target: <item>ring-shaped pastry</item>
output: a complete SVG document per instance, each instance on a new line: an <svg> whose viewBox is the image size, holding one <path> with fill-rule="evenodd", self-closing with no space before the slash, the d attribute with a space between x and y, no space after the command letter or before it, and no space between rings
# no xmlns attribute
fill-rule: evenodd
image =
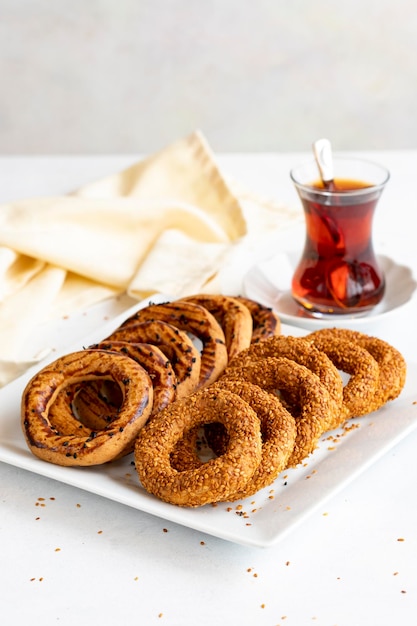
<svg viewBox="0 0 417 626"><path fill-rule="evenodd" d="M215 318L220 325L224 333L228 356L229 360L233 358L242 350L246 348L251 344L252 334L252 317L248 308L235 298L221 295L199 294L183 298L179 301L190 302L202 306L208 310Z"/></svg>
<svg viewBox="0 0 417 626"><path fill-rule="evenodd" d="M57 434L64 435L82 435L89 436L91 432L103 429L113 421L119 411L123 398L119 385L108 378L79 381L62 389L56 396L48 411L48 419ZM78 402L81 394L82 401Z"/></svg>
<svg viewBox="0 0 417 626"><path fill-rule="evenodd" d="M202 342L201 353L200 374L198 388L202 389L215 381L227 365L228 360L224 334L222 328L212 314L202 306L190 302L178 301L150 305L138 311L125 321L120 328L124 329L138 322L161 320L171 324L181 330L192 335Z"/></svg>
<svg viewBox="0 0 417 626"><path fill-rule="evenodd" d="M68 387L59 394L49 409L49 418L54 427L62 434L88 434L89 430L101 430L116 418L121 405L122 399L119 387L112 381L93 381ZM152 414L158 412L164 408L176 398L176 377L170 361L155 345L141 343L133 344L125 342L103 342L96 345L94 349L121 353L135 360L146 370L150 377L153 387L153 403Z"/></svg>
<svg viewBox="0 0 417 626"><path fill-rule="evenodd" d="M256 343L273 336L279 335L281 331L281 323L280 319L273 309L255 301L255 300L241 296L236 296L236 299L247 307L251 314L253 323L252 338L251 342Z"/></svg>
<svg viewBox="0 0 417 626"><path fill-rule="evenodd" d="M153 388L153 402L152 415L160 411L176 399L176 378L174 370L170 361L157 346L145 343L133 343L118 341L103 341L98 344L96 349L114 352L118 352L131 358L141 365L148 373L152 382ZM82 399L82 392L80 392L76 399L78 410L81 409L80 402ZM117 396L114 400L114 404L117 404Z"/></svg>
<svg viewBox="0 0 417 626"><path fill-rule="evenodd" d="M407 368L405 359L399 351L387 342L379 338L354 330L334 328L335 329L323 329L310 334L310 337L332 336L341 339L354 342L369 352L376 361L379 367L379 381L377 389L369 405L369 412L377 410L389 401L393 400L399 396L405 384Z"/></svg>
<svg viewBox="0 0 417 626"><path fill-rule="evenodd" d="M247 403L256 413L260 421L262 444L262 455L260 463L253 475L243 489L228 497L229 501L245 498L270 485L286 467L294 446L297 429L294 417L286 410L277 397L255 385L244 381L220 379L210 387L211 391L226 390L236 394ZM175 468L180 470L189 467L197 467L201 464L196 447L196 440L199 434L194 430L180 442L171 456L171 463ZM205 436L209 446L217 456L221 456L227 449L229 439L226 431L221 423L212 423L204 427Z"/></svg>
<svg viewBox="0 0 417 626"><path fill-rule="evenodd" d="M378 363L369 352L358 344L332 335L318 335L312 334L305 336L317 349L325 353L330 359L338 370L350 376L343 388L343 401L341 419L341 423L349 419L363 416L369 413L378 389L380 372Z"/></svg>
<svg viewBox="0 0 417 626"><path fill-rule="evenodd" d="M161 320L138 322L133 321L118 328L104 341L108 342L121 341L129 343L147 343L157 346L169 359L174 370L177 381L177 398L186 397L197 389L200 377L201 361L200 353L187 333L170 324Z"/></svg>
<svg viewBox="0 0 417 626"><path fill-rule="evenodd" d="M282 392L287 393L292 401L284 405L295 419L297 430L293 451L288 461L288 466L295 466L304 460L317 446L320 436L326 431L329 415L334 409L334 404L327 390L316 375L304 366L284 357L267 357L243 367L228 368L219 381L228 380L241 380L250 382L271 393L278 394Z"/></svg>
<svg viewBox="0 0 417 626"><path fill-rule="evenodd" d="M292 360L299 364L303 365L317 375L330 394L332 399L336 405L335 410L330 413L327 425L328 430L335 428L340 424L343 399L343 381L337 369L328 356L314 347L305 338L279 335L251 345L248 349L244 350L234 359L229 363L228 368L239 366L245 366L256 360L268 357L284 357Z"/></svg>
<svg viewBox="0 0 417 626"><path fill-rule="evenodd" d="M150 378L146 371L135 361L121 354L95 350L84 350L66 355L46 366L33 376L26 386L22 396L21 409L21 425L28 446L34 455L45 461L66 466L86 466L102 464L112 460L122 453L135 438L150 416L153 403L153 390ZM54 428L49 419L49 409L60 392L71 385L97 379L114 381L120 388L123 400L120 410L116 418L103 429L86 434L62 435Z"/></svg>
<svg viewBox="0 0 417 626"><path fill-rule="evenodd" d="M253 475L261 460L262 448L259 418L250 406L235 394L225 390L213 390L207 387L184 399L177 401L156 415L142 430L137 438L135 446L135 464L141 484L146 490L164 501L181 506L194 507L226 500L235 493L244 488ZM221 422L225 427L229 437L228 450L221 456L210 460L196 468L179 471L172 466L170 455L177 442L181 440L187 432L211 422Z"/></svg>

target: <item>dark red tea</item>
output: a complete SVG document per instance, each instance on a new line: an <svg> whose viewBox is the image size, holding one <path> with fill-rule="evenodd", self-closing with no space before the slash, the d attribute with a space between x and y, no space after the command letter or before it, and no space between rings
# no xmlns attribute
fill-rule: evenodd
<svg viewBox="0 0 417 626"><path fill-rule="evenodd" d="M372 242L372 225L375 208L379 198L379 193L372 194L372 185L361 181L345 179L335 179L328 188L320 180L304 187L303 193L300 194L304 209L306 224L306 239L302 257L293 277L292 288L293 296L303 307L313 311L325 313L345 313L365 311L373 307L380 302L384 294L385 282L374 253ZM329 195L322 192L329 190Z"/></svg>

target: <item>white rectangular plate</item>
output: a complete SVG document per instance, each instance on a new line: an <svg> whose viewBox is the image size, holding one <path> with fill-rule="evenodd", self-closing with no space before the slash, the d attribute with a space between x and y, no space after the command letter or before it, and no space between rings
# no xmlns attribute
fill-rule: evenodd
<svg viewBox="0 0 417 626"><path fill-rule="evenodd" d="M400 397L375 413L349 423L358 425L349 431L341 429L324 435L318 449L309 457L304 465L283 472L271 486L243 501L188 509L167 504L158 500L143 489L136 475L130 456L108 465L89 468L66 468L46 463L33 456L27 447L20 426L20 398L27 381L42 365L35 366L21 377L0 390L0 461L7 463L99 495L147 513L223 539L250 546L266 547L276 543L323 505L329 498L342 489L379 458L417 427L417 406L413 404L417 382L417 363L408 363L407 383ZM142 305L137 305L103 325L87 337L81 338L72 349L77 350L104 338L135 310ZM283 325L283 334L294 335L304 334L303 330ZM59 353L45 361L56 359Z"/></svg>

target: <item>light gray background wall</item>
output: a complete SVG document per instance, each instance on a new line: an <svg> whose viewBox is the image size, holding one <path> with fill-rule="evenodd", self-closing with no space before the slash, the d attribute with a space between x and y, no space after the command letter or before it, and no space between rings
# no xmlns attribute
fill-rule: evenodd
<svg viewBox="0 0 417 626"><path fill-rule="evenodd" d="M199 127L217 151L276 151L309 149L311 141L322 135L330 137L336 149L417 148L417 1L407 0L0 0L0 152L4 154L141 153L155 150Z"/></svg>

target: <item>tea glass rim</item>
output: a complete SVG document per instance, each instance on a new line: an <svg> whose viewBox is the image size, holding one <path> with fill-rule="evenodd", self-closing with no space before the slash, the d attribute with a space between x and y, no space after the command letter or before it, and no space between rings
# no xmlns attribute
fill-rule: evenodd
<svg viewBox="0 0 417 626"><path fill-rule="evenodd" d="M385 166L366 158L334 154L333 159L334 165L345 163L349 163L359 167L360 166L371 168L380 175L380 179L377 183L369 179L369 186L350 190L338 191L330 190L325 188L321 189L312 186L312 182L320 179L320 173L316 161L313 159L306 160L291 168L290 175L292 181L298 190L308 193L314 193L321 197L334 198L340 196L345 198L350 197L355 197L377 192L382 190L390 179L390 172ZM354 176L341 173L336 173L336 178L351 178L368 182L366 176L366 171L362 174L359 170ZM297 176L296 172L306 170L308 167L312 173L308 182L301 181Z"/></svg>

